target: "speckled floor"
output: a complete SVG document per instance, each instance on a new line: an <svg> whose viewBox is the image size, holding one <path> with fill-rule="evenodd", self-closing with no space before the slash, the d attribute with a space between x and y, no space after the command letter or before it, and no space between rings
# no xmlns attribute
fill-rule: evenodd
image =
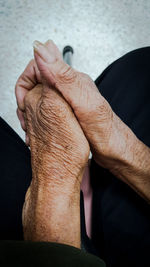
<svg viewBox="0 0 150 267"><path fill-rule="evenodd" d="M70 44L75 49L74 60L74 67L89 74L94 80L107 65L120 56L129 51L144 46L149 46L150 42L150 0L31 0L0 0L0 68L0 114L23 138L24 135L19 125L16 114L16 105L14 93L14 88L16 80L23 70L28 62L32 57L32 44L35 39L45 42L48 39L53 39L61 50L66 45Z"/></svg>

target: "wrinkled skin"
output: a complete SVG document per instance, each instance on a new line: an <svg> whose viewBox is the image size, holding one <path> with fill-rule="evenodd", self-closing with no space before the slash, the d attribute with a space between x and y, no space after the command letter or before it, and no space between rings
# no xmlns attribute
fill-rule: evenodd
<svg viewBox="0 0 150 267"><path fill-rule="evenodd" d="M29 90L32 90L37 83L41 83L41 75L50 86L55 87L57 91L61 93L72 108L88 140L94 157L97 162L105 167L109 167L109 163L107 157L111 154L116 153L116 146L119 155L119 148L115 141L116 139L116 134L114 130L114 125L118 123L118 118L114 114L109 104L101 95L91 78L85 74L77 71L65 64L58 49L52 41L48 41L45 45L39 44L40 50L36 47L35 50L35 59L30 62L25 71L18 80L16 87L16 94L18 105L18 116L21 122L22 128L26 130L23 116L24 106L24 97Z"/></svg>
<svg viewBox="0 0 150 267"><path fill-rule="evenodd" d="M82 178L81 175L88 159L89 151L89 146L81 128L68 104L55 88L51 88L46 85L38 85L25 96L25 118L30 144L31 150L33 171L33 175L42 172L42 169L46 169L51 163L54 170L55 175L60 172L60 170L64 169L63 172L67 174L71 184L71 178L73 177L72 183L74 183L74 177L79 178ZM77 182L81 183L81 179Z"/></svg>
<svg viewBox="0 0 150 267"><path fill-rule="evenodd" d="M16 87L16 94L18 105L18 114L22 127L26 132L26 142L31 148L32 162L33 180L31 186L28 191L24 207L23 218L24 226L28 224L26 220L29 214L31 214L35 207L30 207L29 202L33 203L35 187L36 187L35 178L46 180L49 175L49 170L53 171L53 178L58 177L58 173L62 173L62 177L65 177L65 183L60 183L60 179L55 179L55 184L58 184L59 190L66 191L78 191L75 182L77 181L81 182L84 168L86 163L89 150L88 144L82 131L81 126L90 143L92 151L96 159L96 156L99 144L99 140L101 140L100 146L101 152L106 147L109 141L110 132L112 120L112 111L108 103L99 93L95 85L88 75L76 71L63 62L61 55L59 51L52 41L48 41L45 45L46 50L42 55L38 53L38 49L35 49L35 60L31 61L24 72L18 80ZM69 105L72 107L74 112L78 119L80 126L76 120ZM41 85L35 88L36 84L42 84L43 88L41 88ZM49 62L45 66L44 58ZM31 195L29 190L34 188ZM97 137L97 130L99 133Z"/></svg>
<svg viewBox="0 0 150 267"><path fill-rule="evenodd" d="M149 180L149 158L150 151L143 143L139 141L133 133L116 115L112 110L109 104L99 92L94 83L88 75L77 71L65 64L58 49L52 41L48 41L45 45L38 43L35 44L34 57L18 80L16 86L16 95L18 106L18 114L22 127L27 133L26 143L31 145L32 159L32 165L36 177L36 171L41 172L39 165L48 162L52 162L51 167L58 162L58 170L63 169L67 174L70 173L73 178L69 179L65 179L66 183L58 183L60 187L65 191L68 186L72 188L72 181L82 181L80 174L84 168L89 150L85 135L89 143L94 157L98 164L108 169L120 179L128 184L145 199L149 201L150 197L149 192L149 185L145 186ZM38 84L45 85L44 95L48 101L41 105L38 104L38 110L42 106L43 110L40 115L45 115L36 121L38 113L29 111L31 108L25 108L32 105L33 100L25 101L29 91L34 93L34 87ZM71 111L71 107L81 127L71 119L72 113L61 111L66 119L65 125L64 120L60 122L60 115L61 105L56 104L58 100L62 101L63 98L68 104L67 109ZM45 153L47 148L55 155L54 159ZM26 124L24 118L25 113L30 115L26 117L29 123ZM72 149L65 150L70 141ZM55 133L53 139L50 133L49 128ZM61 136L57 134L60 132L59 126L62 126ZM40 175L40 177L48 177L48 171L46 175ZM47 115L52 107L52 113L49 113L50 117ZM53 110L54 106L60 109L55 109L56 113ZM52 88L51 93L46 89ZM44 123L38 123L41 119ZM46 155L43 161L43 154ZM65 161L65 166L61 164ZM34 164L35 163L38 157L38 162ZM59 93L62 95L60 99ZM65 117L67 113L69 117ZM62 157L57 156L61 155L62 150ZM38 122L37 127L35 122ZM45 165L44 169L48 168Z"/></svg>
<svg viewBox="0 0 150 267"><path fill-rule="evenodd" d="M32 166L33 177L41 177L44 172L43 180L47 180L49 169L53 170L53 177L57 176L58 173L62 173L65 178L65 183L61 182L60 186L66 187L72 190L75 185L80 185L84 169L88 159L89 151L89 145L79 124L69 105L53 85L48 85L43 78L41 70L39 71L35 60L31 60L24 72L19 78L16 85L16 97L18 105L17 113L21 123L22 128L26 131L26 143L31 146ZM55 52L56 60L62 60L61 55L56 47L54 46L49 41L45 44L49 52ZM55 183L60 182L55 179Z"/></svg>
<svg viewBox="0 0 150 267"><path fill-rule="evenodd" d="M72 108L85 135L90 145L93 156L97 163L115 173L119 173L120 163L123 159L121 169L124 164L124 160L129 159L129 164L132 164L133 160L132 146L134 146L136 141L131 130L118 118L111 108L109 104L99 92L91 78L85 74L77 71L65 64L57 47L52 41L49 41L44 45L36 41L34 52L35 60L31 61L24 72L20 77L16 85L16 94L18 105L18 115L23 129L26 131L26 127L24 121L24 108L25 110L24 98L28 91L32 90L37 84L42 82L42 77L48 85L55 88L64 98ZM126 144L130 141L131 151L126 151L130 146ZM27 137L26 143L29 144L28 135Z"/></svg>
<svg viewBox="0 0 150 267"><path fill-rule="evenodd" d="M32 163L32 181L27 193L23 211L24 238L28 240L41 240L41 234L35 224L40 224L40 228L47 224L47 221L50 221L49 215L42 217L41 214L41 210L48 210L50 215L53 208L52 200L48 205L51 195L57 198L57 202L63 202L61 196L65 194L68 198L72 193L73 205L77 202L77 207L79 207L80 186L85 166L88 160L89 152L89 146L81 128L76 119L69 105L56 90L45 85L39 85L25 95L25 122L30 143ZM48 241L47 235L51 237L49 231L42 231L43 238ZM43 208L41 204L47 201ZM42 190L44 194L40 194ZM42 222L40 222L41 216L42 218Z"/></svg>

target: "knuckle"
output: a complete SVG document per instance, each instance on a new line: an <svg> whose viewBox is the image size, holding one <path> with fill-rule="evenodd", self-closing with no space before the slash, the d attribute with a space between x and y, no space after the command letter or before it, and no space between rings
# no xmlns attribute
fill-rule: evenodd
<svg viewBox="0 0 150 267"><path fill-rule="evenodd" d="M55 122L60 122L64 120L66 118L67 114L67 110L66 105L57 99L54 101L48 101L50 100L45 98L42 102L41 100L40 106L40 110L42 115L43 116L49 120L51 119L52 120Z"/></svg>
<svg viewBox="0 0 150 267"><path fill-rule="evenodd" d="M62 68L61 66L61 69L57 75L56 75L59 82L60 83L67 85L65 84L71 84L75 81L77 74L76 76L76 71L72 69L69 65L65 64Z"/></svg>
<svg viewBox="0 0 150 267"><path fill-rule="evenodd" d="M84 82L89 83L93 82L91 78L88 74L81 72L80 75L81 78Z"/></svg>
<svg viewBox="0 0 150 267"><path fill-rule="evenodd" d="M39 99L40 99L41 95L42 89L40 85L38 85L34 87L35 88L29 91L25 94L24 99L25 106L35 106Z"/></svg>

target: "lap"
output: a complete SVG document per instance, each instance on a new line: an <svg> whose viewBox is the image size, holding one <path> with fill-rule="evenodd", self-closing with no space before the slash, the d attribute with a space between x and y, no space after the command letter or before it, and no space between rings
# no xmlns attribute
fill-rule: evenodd
<svg viewBox="0 0 150 267"><path fill-rule="evenodd" d="M22 207L24 202L25 194L30 183L32 175L30 160L30 152L26 145L21 139L5 121L0 117L0 163L1 161L0 168L0 212L1 216L0 221L0 239L19 240L23 239L22 224Z"/></svg>
<svg viewBox="0 0 150 267"><path fill-rule="evenodd" d="M79 266L86 267L105 267L104 262L100 259L90 254L86 253L81 250L74 247L62 244L55 243L41 242L22 242L6 241L4 242L0 242L0 248L1 252L0 257L0 262L1 266L49 266L58 267L62 266L69 267L81 267Z"/></svg>

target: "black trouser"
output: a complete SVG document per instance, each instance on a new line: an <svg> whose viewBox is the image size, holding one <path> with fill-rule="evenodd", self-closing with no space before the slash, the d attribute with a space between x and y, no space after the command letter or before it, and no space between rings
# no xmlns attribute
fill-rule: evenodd
<svg viewBox="0 0 150 267"><path fill-rule="evenodd" d="M145 266L149 266L150 260L149 261L150 233L150 209L148 204L142 199L131 189L108 172L100 167L92 160L91 169L91 179L94 192L93 197L93 231L92 240L96 249L101 257L106 260L108 266ZM150 89L149 74L150 48L146 48L129 53L109 66L96 81L96 83L100 91L109 102L114 110L120 117L135 133L145 144L150 145L149 129L150 125L148 117L150 111L149 102ZM28 149L23 142L3 120L0 120L0 143L1 147L0 158L1 162L0 171L1 175L0 184L0 211L1 217L0 226L0 235L1 239L18 240L22 239L22 233L21 214L25 193L31 181L31 175L30 154Z"/></svg>
<svg viewBox="0 0 150 267"><path fill-rule="evenodd" d="M92 160L91 173L91 180L94 192L93 199L93 242L98 251L100 256L105 260L107 266L132 266L136 267L141 266L147 267L150 266L150 206L127 185L120 181L106 170L100 167ZM109 66L100 76L95 82L101 93L107 100L116 114L129 126L139 139L143 141L148 146L150 146L150 46L130 52Z"/></svg>

